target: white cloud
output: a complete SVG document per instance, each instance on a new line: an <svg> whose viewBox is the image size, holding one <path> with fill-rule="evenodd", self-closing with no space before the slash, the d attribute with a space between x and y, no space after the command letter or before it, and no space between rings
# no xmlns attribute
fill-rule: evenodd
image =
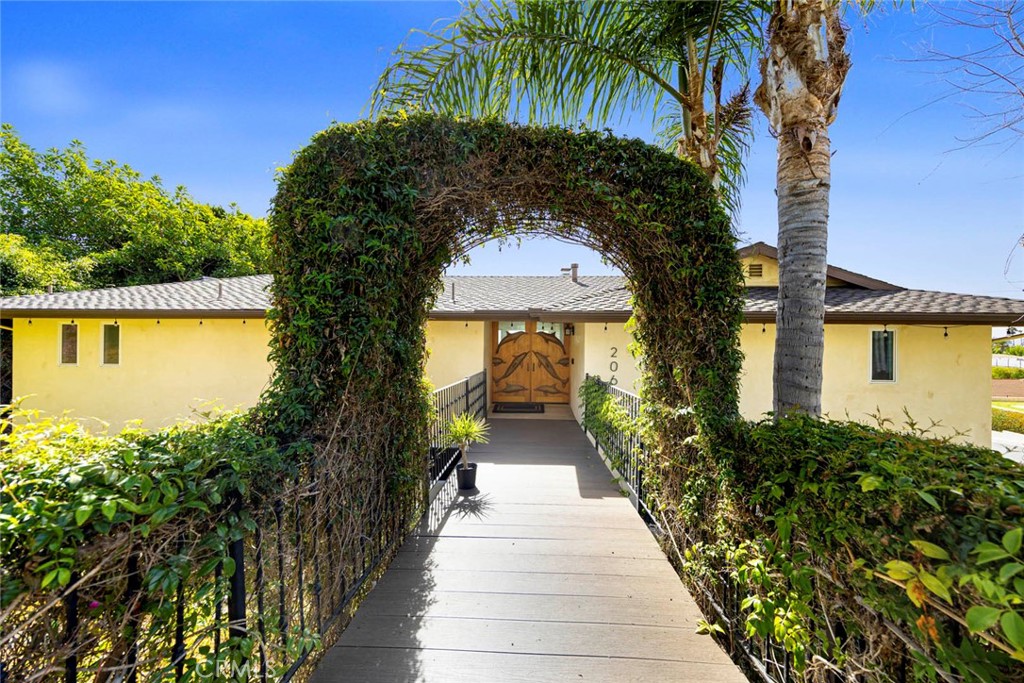
<svg viewBox="0 0 1024 683"><path fill-rule="evenodd" d="M92 107L93 99L89 96L88 77L85 70L75 65L53 61L33 61L14 66L11 71L8 82L5 86L5 99L10 98L15 100L18 105L35 114L57 116L78 115L86 112Z"/></svg>

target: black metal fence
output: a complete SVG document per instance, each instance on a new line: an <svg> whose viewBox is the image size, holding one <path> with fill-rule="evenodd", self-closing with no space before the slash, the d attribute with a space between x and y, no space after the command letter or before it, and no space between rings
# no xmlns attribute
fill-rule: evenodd
<svg viewBox="0 0 1024 683"><path fill-rule="evenodd" d="M649 524L660 526L660 522L652 511L654 503L645 480L645 473L648 463L648 454L636 426L641 418L641 398L637 395L626 391L587 374L587 381L595 383L602 387L607 398L599 401L587 401L585 392L582 406L584 431L593 436L597 445L603 452L619 475L621 485L626 488L639 514ZM608 414L608 399L611 399L612 409L617 415ZM607 413L598 416L597 411Z"/></svg>
<svg viewBox="0 0 1024 683"><path fill-rule="evenodd" d="M648 453L640 437L638 426L641 417L642 405L641 398L588 374L587 382L601 391L583 391L583 422L585 431L594 437L596 443L620 477L620 484L627 490L641 518L669 537L677 565L681 566L685 562L675 536L681 536L687 546L695 544L684 529L666 527L667 521L653 512L657 507L644 475L648 465ZM788 683L793 681L791 658L782 646L769 639L752 639L746 635L741 605L746 593L738 589L728 570L722 570L717 576L688 581L694 592L694 597L706 615L715 615L712 620L726 628L722 640L735 659L743 662L751 673L765 683Z"/></svg>
<svg viewBox="0 0 1024 683"><path fill-rule="evenodd" d="M72 576L66 589L0 610L0 683L104 681L162 683L205 680L258 682L304 680L310 675L311 663L340 634L354 602L383 567L424 509L420 496L393 496L377 474L358 467L328 467L332 452L323 452L302 464L282 493L257 505L245 506L241 495L229 495L220 508L179 526L166 525L167 532L142 547L124 537L113 539L87 572ZM434 392L425 486L447 477L460 453L443 439L445 422L459 413L486 414L486 374L482 372ZM178 578L167 584L170 569L192 568L174 572Z"/></svg>
<svg viewBox="0 0 1024 683"><path fill-rule="evenodd" d="M446 424L455 416L466 413L479 417L486 416L486 371L482 371L433 392L432 401L433 414L429 433L430 451L429 474L429 484L432 488L437 483L448 478L460 454L457 446L449 442L445 437Z"/></svg>

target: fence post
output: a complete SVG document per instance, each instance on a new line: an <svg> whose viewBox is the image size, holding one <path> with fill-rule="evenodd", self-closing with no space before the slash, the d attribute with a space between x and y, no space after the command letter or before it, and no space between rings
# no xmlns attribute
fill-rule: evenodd
<svg viewBox="0 0 1024 683"><path fill-rule="evenodd" d="M247 635L245 608L244 547L243 535L229 543L229 556L234 564L234 572L230 578L230 595L228 603L229 636L233 638L243 638ZM234 491L231 507L236 519L236 524L239 524L242 508L242 498L240 492Z"/></svg>
<svg viewBox="0 0 1024 683"><path fill-rule="evenodd" d="M583 395L583 436L590 436L590 433L587 429L587 412L590 402L587 398L587 392L585 391ZM590 383L590 373L585 373L583 377L583 382L585 386Z"/></svg>
<svg viewBox="0 0 1024 683"><path fill-rule="evenodd" d="M65 662L65 683L76 683L78 670L78 657L75 650L76 644L75 642L79 624L79 612L78 608L79 596L77 587L74 587L65 597L66 625L64 643L70 645L70 653ZM76 586L79 578L77 573L73 573L69 582L71 586ZM0 680L5 680L4 676Z"/></svg>

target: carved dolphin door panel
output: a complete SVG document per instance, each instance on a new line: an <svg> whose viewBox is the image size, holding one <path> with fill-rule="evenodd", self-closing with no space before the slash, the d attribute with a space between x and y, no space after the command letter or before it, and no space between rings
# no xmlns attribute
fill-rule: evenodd
<svg viewBox="0 0 1024 683"><path fill-rule="evenodd" d="M492 322L493 351L492 356L492 400L499 402L567 403L569 399L569 370L570 360L564 337L564 326L560 323L549 323L532 321Z"/></svg>

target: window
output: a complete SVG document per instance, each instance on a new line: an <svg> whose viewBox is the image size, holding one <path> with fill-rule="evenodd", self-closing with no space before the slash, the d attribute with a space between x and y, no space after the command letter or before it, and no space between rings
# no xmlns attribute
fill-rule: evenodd
<svg viewBox="0 0 1024 683"><path fill-rule="evenodd" d="M871 331L871 381L878 382L895 382L895 332L886 330L880 331Z"/></svg>
<svg viewBox="0 0 1024 683"><path fill-rule="evenodd" d="M77 365L78 361L78 324L71 323L60 325L60 365Z"/></svg>
<svg viewBox="0 0 1024 683"><path fill-rule="evenodd" d="M537 322L537 333L547 333L556 337L559 342L564 342L564 327L563 323Z"/></svg>
<svg viewBox="0 0 1024 683"><path fill-rule="evenodd" d="M102 365L119 365L120 359L120 327L116 324L104 324L102 338Z"/></svg>
<svg viewBox="0 0 1024 683"><path fill-rule="evenodd" d="M517 333L525 332L526 328L526 323L523 321L504 321L498 323L498 342L502 341L507 335Z"/></svg>

